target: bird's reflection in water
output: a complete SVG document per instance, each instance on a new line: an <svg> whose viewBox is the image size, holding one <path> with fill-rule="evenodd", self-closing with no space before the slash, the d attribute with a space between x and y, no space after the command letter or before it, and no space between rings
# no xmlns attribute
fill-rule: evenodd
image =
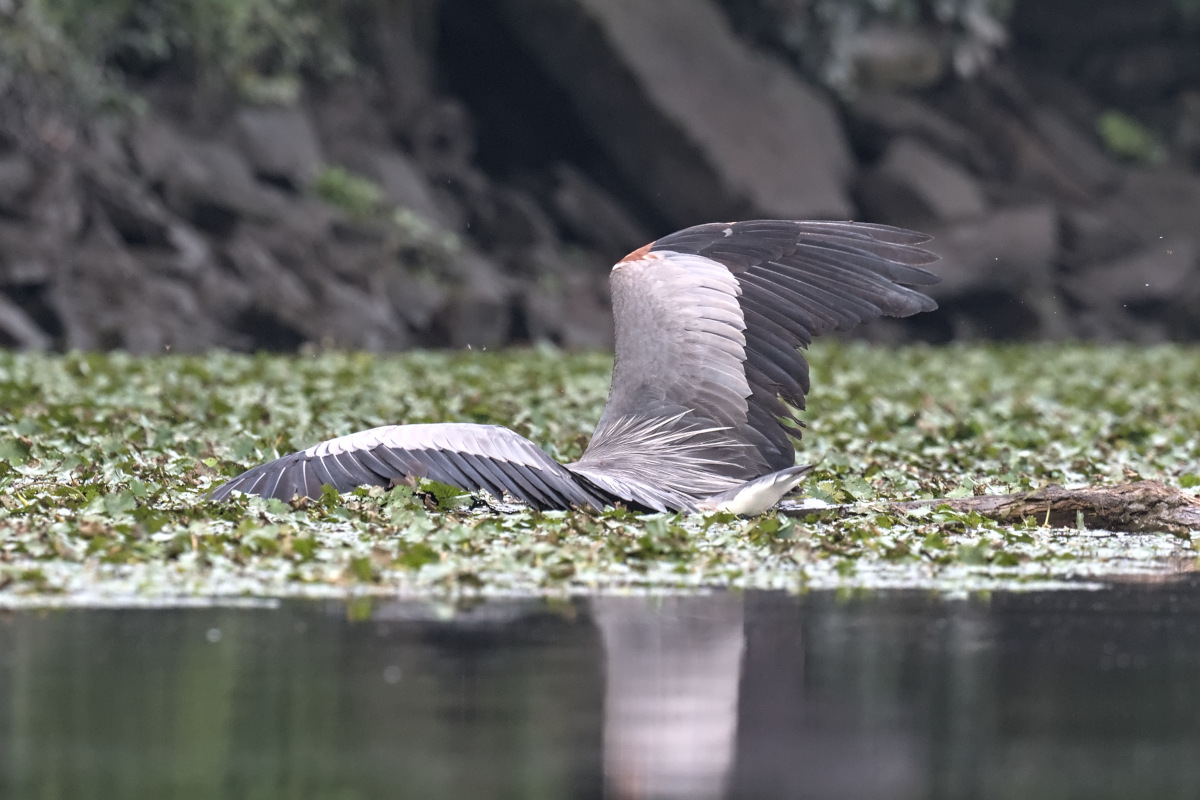
<svg viewBox="0 0 1200 800"><path fill-rule="evenodd" d="M1100 590L1004 593L959 602L917 591L850 596L815 591L800 597L758 592L690 598L593 598L561 603L498 601L454 608L404 600L374 606L369 620L349 617L343 604L286 603L275 609L234 608L8 611L0 615L0 798L88 797L423 798L626 797L836 798L840 800L984 797L1200 798L1200 581L1169 586L1143 585Z"/></svg>
<svg viewBox="0 0 1200 800"><path fill-rule="evenodd" d="M597 598L591 601L594 617L602 635L606 657L604 728L603 740L606 796L618 798L715 798L724 796L734 762L740 677L744 647L743 598L733 594L716 597L624 598Z"/></svg>

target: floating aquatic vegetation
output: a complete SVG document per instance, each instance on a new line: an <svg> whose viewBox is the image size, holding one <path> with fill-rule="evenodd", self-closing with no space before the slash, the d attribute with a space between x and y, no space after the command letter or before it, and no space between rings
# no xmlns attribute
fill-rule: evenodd
<svg viewBox="0 0 1200 800"><path fill-rule="evenodd" d="M299 505L246 497L222 505L206 502L207 490L249 466L335 435L393 422L464 421L505 423L561 459L577 458L605 400L610 360L603 355L567 355L551 350L460 354L241 356L135 358L121 354L0 354L0 603L102 603L221 597L558 594L593 591L684 591L720 588L923 587L959 592L1136 574L1168 575L1193 568L1197 554L1190 536L1046 528L1031 518L1011 525L934 507L899 513L883 501L1025 491L1053 482L1068 485L1153 477L1195 492L1200 484L1200 351L1186 347L968 346L885 349L825 341L812 351L814 382L800 458L820 463L805 489L815 500L854 505L835 514L816 507L801 517L770 515L755 519L582 512L535 512L432 486L364 489Z"/></svg>

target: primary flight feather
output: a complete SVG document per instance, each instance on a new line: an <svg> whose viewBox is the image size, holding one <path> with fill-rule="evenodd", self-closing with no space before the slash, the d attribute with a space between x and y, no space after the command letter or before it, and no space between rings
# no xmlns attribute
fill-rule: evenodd
<svg viewBox="0 0 1200 800"><path fill-rule="evenodd" d="M577 463L559 464L528 440L501 426L453 423L386 426L339 437L249 470L212 491L212 499L224 499L234 491L279 498L319 497L325 484L343 493L361 485L387 486L418 476L500 497L506 494L541 509L622 505L641 510L668 511L727 510L744 514L764 511L797 484L809 467L795 467L796 409L803 409L809 386L808 365L802 353L814 337L883 316L903 317L937 308L933 299L910 287L936 284L939 278L924 268L938 257L919 247L929 236L889 226L846 222L762 220L694 226L654 241L623 258L610 272L617 352L608 401L589 446Z"/></svg>

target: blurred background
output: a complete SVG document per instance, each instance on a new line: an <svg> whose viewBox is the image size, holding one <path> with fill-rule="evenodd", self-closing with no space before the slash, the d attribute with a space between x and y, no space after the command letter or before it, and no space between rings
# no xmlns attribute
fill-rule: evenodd
<svg viewBox="0 0 1200 800"><path fill-rule="evenodd" d="M607 347L612 337L606 282L611 263L651 239L692 223L755 217L850 218L914 227L934 234L944 282L934 291L943 311L869 329L876 340L1000 339L1187 340L1200 336L1200 0L189 0L0 0L0 346L29 349L125 349L140 353L232 349L485 347L545 340L570 348Z"/></svg>

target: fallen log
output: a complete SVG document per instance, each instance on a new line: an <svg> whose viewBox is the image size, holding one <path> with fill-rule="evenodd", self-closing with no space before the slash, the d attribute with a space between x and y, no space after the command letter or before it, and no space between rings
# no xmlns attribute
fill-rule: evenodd
<svg viewBox="0 0 1200 800"><path fill-rule="evenodd" d="M961 498L938 498L886 503L888 507L899 512L925 507L947 507L959 513L973 513L1002 522L1017 522L1030 517L1050 527L1075 527L1079 514L1083 514L1083 524L1089 528L1125 532L1166 532L1181 535L1200 530L1200 499L1154 479L1113 486L1067 488L1053 484L1031 492L1002 495L983 495ZM795 516L813 513L813 509L785 503L780 509L783 513Z"/></svg>

